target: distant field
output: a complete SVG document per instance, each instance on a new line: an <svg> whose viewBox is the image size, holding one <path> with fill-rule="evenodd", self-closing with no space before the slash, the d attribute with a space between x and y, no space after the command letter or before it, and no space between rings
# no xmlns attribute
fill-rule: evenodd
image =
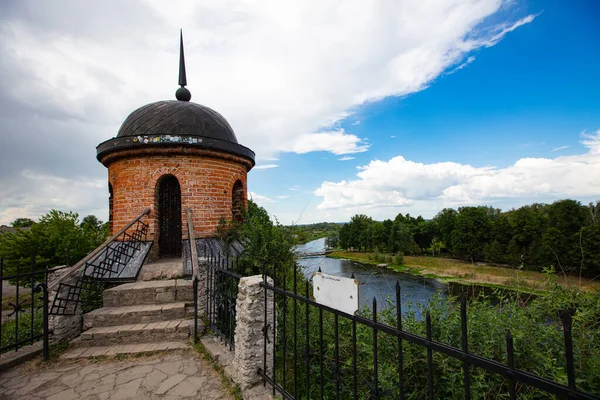
<svg viewBox="0 0 600 400"><path fill-rule="evenodd" d="M453 259L424 256L405 256L403 266L390 264L390 268L404 272L435 276L467 283L488 284L505 286L513 288L532 289L542 289L547 279L545 274L533 271L520 271L516 269L503 268L489 265L468 263ZM593 281L582 279L580 286L578 277L572 276L556 275L557 282L563 286L580 288L584 290L600 290L600 280ZM337 251L329 255L333 257L351 259L369 264L377 264L377 262L368 259L370 253Z"/></svg>

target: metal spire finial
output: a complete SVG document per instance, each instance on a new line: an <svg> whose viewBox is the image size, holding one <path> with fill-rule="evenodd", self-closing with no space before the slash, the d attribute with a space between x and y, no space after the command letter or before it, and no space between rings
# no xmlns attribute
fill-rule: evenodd
<svg viewBox="0 0 600 400"><path fill-rule="evenodd" d="M191 94L189 90L185 87L187 84L185 65L184 52L182 31L180 28L180 54L179 77L179 82L180 88L176 92L176 96L177 100L189 102L191 98Z"/></svg>

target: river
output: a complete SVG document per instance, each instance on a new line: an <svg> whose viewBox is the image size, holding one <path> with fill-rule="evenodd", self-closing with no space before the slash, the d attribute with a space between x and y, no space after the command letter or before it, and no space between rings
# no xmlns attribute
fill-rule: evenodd
<svg viewBox="0 0 600 400"><path fill-rule="evenodd" d="M402 309L406 311L408 303L426 306L434 294L439 292L440 296L446 297L445 287L440 284L438 289L430 280L412 275L379 268L369 265L364 265L354 261L322 257L298 259L298 264L304 267L305 276L310 277L321 268L322 272L344 277L351 277L353 272L359 283L359 302L361 306L365 305L371 308L373 297L377 297L378 309L385 307L387 297L395 300L395 289L396 281L400 281ZM321 238L297 247L299 252L317 252L325 250L325 239Z"/></svg>

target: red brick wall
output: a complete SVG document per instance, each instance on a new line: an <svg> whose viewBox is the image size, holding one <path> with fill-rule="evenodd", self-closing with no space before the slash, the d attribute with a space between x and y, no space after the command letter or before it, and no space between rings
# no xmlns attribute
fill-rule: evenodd
<svg viewBox="0 0 600 400"><path fill-rule="evenodd" d="M232 220L232 189L237 180L241 180L244 190L244 201L247 202L247 172L252 165L245 159L209 151L195 151L183 150L178 154L173 148L167 149L154 148L152 152L125 152L101 160L108 167L109 181L113 188L112 210L112 233L116 233L145 209L150 208L151 212L146 219L149 224L149 240L155 240L155 251L158 245L157 240L158 225L157 218L157 191L159 178L169 174L174 175L179 181L181 192L183 238L187 239L187 221L186 208L191 208L193 215L193 221L197 237L207 237L214 236L220 219L223 215L227 220Z"/></svg>

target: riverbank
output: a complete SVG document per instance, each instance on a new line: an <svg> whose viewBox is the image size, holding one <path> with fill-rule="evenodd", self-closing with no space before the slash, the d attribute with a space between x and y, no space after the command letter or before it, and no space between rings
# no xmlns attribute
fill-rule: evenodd
<svg viewBox="0 0 600 400"><path fill-rule="evenodd" d="M531 271L522 271L515 269L503 268L477 263L472 264L453 259L424 256L405 256L403 265L388 264L388 268L401 272L438 279L447 283L454 282L467 285L479 285L504 288L535 293L543 289L548 279L547 275L539 272ZM600 281L593 281L582 279L580 286L578 277L556 275L557 283L563 286L589 291L600 290ZM370 265L376 265L380 263L369 259L370 253L358 252L335 251L327 257L342 259L347 259Z"/></svg>

